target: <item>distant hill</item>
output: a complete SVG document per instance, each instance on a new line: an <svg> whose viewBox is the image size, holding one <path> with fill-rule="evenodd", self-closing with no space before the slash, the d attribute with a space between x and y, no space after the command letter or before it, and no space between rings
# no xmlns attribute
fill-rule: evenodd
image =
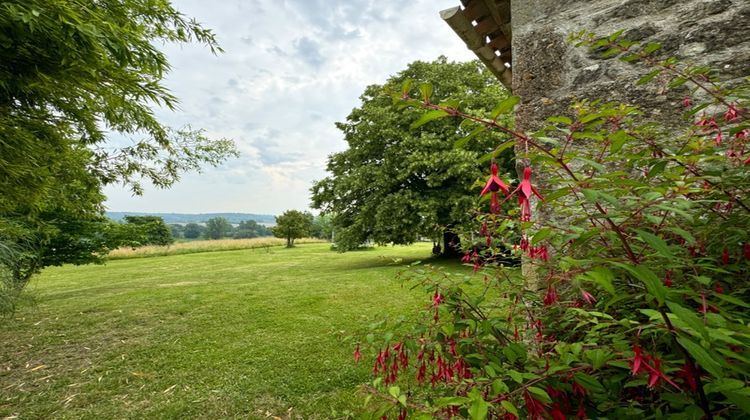
<svg viewBox="0 0 750 420"><path fill-rule="evenodd" d="M122 221L125 216L145 216L147 215L160 217L168 224L204 223L211 218L222 217L226 219L233 224L237 224L242 221L253 220L259 223L267 225L275 225L275 216L267 214L233 213L209 213L193 214L171 213L156 213L134 212L106 212L107 217L115 221Z"/></svg>

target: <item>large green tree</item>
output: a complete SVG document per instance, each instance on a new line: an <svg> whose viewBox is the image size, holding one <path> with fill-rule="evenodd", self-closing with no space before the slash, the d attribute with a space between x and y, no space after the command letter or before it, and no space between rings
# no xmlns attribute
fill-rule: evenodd
<svg viewBox="0 0 750 420"><path fill-rule="evenodd" d="M126 224L133 225L137 234L139 242L143 245L158 245L165 246L174 243L174 237L172 233L172 229L167 225L161 217L155 216L125 216Z"/></svg>
<svg viewBox="0 0 750 420"><path fill-rule="evenodd" d="M471 131L462 127L458 119L446 118L426 123L417 129L412 128L423 113L415 110L400 110L393 106L389 92L400 92L405 81L412 80L415 88L423 82L431 82L435 97L450 98L456 106L483 115L489 115L495 106L507 97L507 92L489 71L478 62L456 63L442 57L432 62L416 61L382 85L368 86L361 98L361 105L352 111L345 122L337 123L348 145L346 150L329 156L327 168L330 176L315 183L312 189L313 207L333 215L333 225L337 247L342 250L352 249L369 240L379 243L409 244L424 236L437 241L452 226L468 220L477 195L471 188L474 181L487 172L487 163L477 163L480 156L491 152L498 143L496 135L481 133L464 145L456 146L456 142ZM511 162L506 154L498 159Z"/></svg>
<svg viewBox="0 0 750 420"><path fill-rule="evenodd" d="M221 217L215 217L208 220L206 224L204 233L207 239L220 239L224 237L229 236L232 230L232 226L230 222L225 218Z"/></svg>
<svg viewBox="0 0 750 420"><path fill-rule="evenodd" d="M200 42L215 52L218 48L213 34L179 12L166 0L13 0L0 2L0 192L0 242L24 257L0 266L0 270L27 273L14 281L23 286L29 275L50 264L94 262L114 244L91 227L107 225L102 217L103 185L122 182L136 193L141 193L143 180L162 188L171 186L185 170L198 170L204 164L217 164L236 152L232 141L208 139L201 131L189 128L173 129L160 123L154 116L154 106L174 109L177 99L163 86L163 77L170 68L165 56L157 47L165 42ZM72 242L80 245L73 258L56 245ZM109 141L108 133L119 133L119 143Z"/></svg>
<svg viewBox="0 0 750 420"><path fill-rule="evenodd" d="M310 234L313 222L313 215L307 212L303 212L296 210L288 210L281 215L276 217L276 225L271 229L275 237L286 239L287 243L286 247L293 248L295 239L306 237Z"/></svg>

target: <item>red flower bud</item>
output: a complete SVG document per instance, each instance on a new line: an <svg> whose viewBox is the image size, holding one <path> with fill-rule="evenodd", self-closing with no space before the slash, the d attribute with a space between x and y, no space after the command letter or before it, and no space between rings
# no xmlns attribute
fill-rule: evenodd
<svg viewBox="0 0 750 420"><path fill-rule="evenodd" d="M353 354L354 359L357 364L360 360L362 356L361 357L360 347L358 343Z"/></svg>

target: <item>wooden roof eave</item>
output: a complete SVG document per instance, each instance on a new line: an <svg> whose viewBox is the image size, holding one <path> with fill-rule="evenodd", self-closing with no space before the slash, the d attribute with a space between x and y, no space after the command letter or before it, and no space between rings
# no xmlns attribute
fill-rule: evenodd
<svg viewBox="0 0 750 420"><path fill-rule="evenodd" d="M502 16L510 11L502 11L485 0L470 0L463 4L468 4L466 10L458 6L440 12L441 17L476 55L483 63L508 89L512 89L511 51L510 16Z"/></svg>

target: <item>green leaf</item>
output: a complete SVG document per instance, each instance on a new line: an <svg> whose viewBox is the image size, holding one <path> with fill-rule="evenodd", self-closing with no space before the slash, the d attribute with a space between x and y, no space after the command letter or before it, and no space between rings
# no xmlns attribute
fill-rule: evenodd
<svg viewBox="0 0 750 420"><path fill-rule="evenodd" d="M507 412L519 417L519 414L517 409L511 402L506 400L501 400L501 405Z"/></svg>
<svg viewBox="0 0 750 420"><path fill-rule="evenodd" d="M641 230L636 230L638 236L646 242L650 246L660 254L665 257L670 258L675 258L671 251L667 243L661 238L648 232Z"/></svg>
<svg viewBox="0 0 750 420"><path fill-rule="evenodd" d="M454 396L452 397L447 397L439 398L435 400L434 405L437 408L452 406L461 406L465 404L470 401L469 398L463 397Z"/></svg>
<svg viewBox="0 0 750 420"><path fill-rule="evenodd" d="M649 42L642 50L642 52L647 55L648 55L662 48L661 44L653 42Z"/></svg>
<svg viewBox="0 0 750 420"><path fill-rule="evenodd" d="M746 413L750 414L750 398L744 395L731 391L726 391L722 393L727 397L728 401L729 400L743 411Z"/></svg>
<svg viewBox="0 0 750 420"><path fill-rule="evenodd" d="M450 115L447 111L441 110L433 110L423 114L420 118L411 124L411 129L415 129L431 121L445 117Z"/></svg>
<svg viewBox="0 0 750 420"><path fill-rule="evenodd" d="M483 155L479 160L480 163L489 161L494 158L498 156L504 151L514 146L515 144L515 140L508 140L496 148L493 152Z"/></svg>
<svg viewBox="0 0 750 420"><path fill-rule="evenodd" d="M613 283L614 275L609 269L602 267L596 267L578 276L577 279L581 281L591 282L598 285L611 294L615 295L615 289Z"/></svg>
<svg viewBox="0 0 750 420"><path fill-rule="evenodd" d="M413 84L413 80L409 79L407 79L402 83L401 90L402 95L408 95L411 89Z"/></svg>
<svg viewBox="0 0 750 420"><path fill-rule="evenodd" d="M656 298L659 304L663 306L667 291L665 287L658 277L647 267L640 265L636 266L615 262L611 262L609 263L627 271L635 278L643 283L650 295Z"/></svg>
<svg viewBox="0 0 750 420"><path fill-rule="evenodd" d="M722 393L726 391L736 391L745 388L745 383L739 380L730 378L721 378L709 383L704 386L704 390L706 394L717 393Z"/></svg>
<svg viewBox="0 0 750 420"><path fill-rule="evenodd" d="M522 384L524 379L522 374L519 372L515 370L509 370L507 373L514 381L520 384Z"/></svg>
<svg viewBox="0 0 750 420"><path fill-rule="evenodd" d="M697 316L693 310L690 310L674 302L667 302L667 305L673 314L693 330L707 339L709 338L708 333L701 319Z"/></svg>
<svg viewBox="0 0 750 420"><path fill-rule="evenodd" d="M475 399L474 400L468 411L471 419L474 420L482 420L486 419L488 414L489 404L480 397Z"/></svg>
<svg viewBox="0 0 750 420"><path fill-rule="evenodd" d="M495 394L501 394L509 392L509 387L502 381L503 380L497 379L492 382L491 388L492 386L492 392Z"/></svg>
<svg viewBox="0 0 750 420"><path fill-rule="evenodd" d="M540 388L531 386L533 387L528 387L527 390L529 392L535 396L541 401L547 403L552 403L552 400L548 393L544 390Z"/></svg>
<svg viewBox="0 0 750 420"><path fill-rule="evenodd" d="M623 130L619 130L611 134L609 139L611 143L610 150L611 153L617 153L621 150L623 146L627 141L633 138Z"/></svg>
<svg viewBox="0 0 750 420"><path fill-rule="evenodd" d="M396 386L390 386L388 390L389 393L392 397L397 398L401 395L400 391L400 387Z"/></svg>
<svg viewBox="0 0 750 420"><path fill-rule="evenodd" d="M720 364L700 345L686 337L678 337L677 340L688 352L696 361L699 366L717 378L720 378L724 375Z"/></svg>
<svg viewBox="0 0 750 420"><path fill-rule="evenodd" d="M588 189L584 189L580 191L582 193L584 197L588 202L595 203L598 201L598 193L596 190Z"/></svg>
<svg viewBox="0 0 750 420"><path fill-rule="evenodd" d="M655 69L650 72L644 76L639 79L636 83L638 85L642 85L647 83L654 79L655 77L661 73L661 69Z"/></svg>
<svg viewBox="0 0 750 420"><path fill-rule="evenodd" d="M532 243L536 245L537 244L549 236L552 232L553 231L549 228L543 228L538 231L532 236Z"/></svg>
<svg viewBox="0 0 750 420"><path fill-rule="evenodd" d="M465 147L468 142L479 134L487 130L486 126L479 126L474 129L467 135L454 143L454 148L459 149Z"/></svg>
<svg viewBox="0 0 750 420"><path fill-rule="evenodd" d="M518 104L520 100L520 96L509 96L509 97L500 102L491 112L491 118L494 120L498 118L501 115L510 111L514 108L516 104Z"/></svg>
<svg viewBox="0 0 750 420"><path fill-rule="evenodd" d="M422 99L426 102L428 102L430 97L431 97L433 90L433 85L428 83L424 83L419 86L419 90L422 96Z"/></svg>
<svg viewBox="0 0 750 420"><path fill-rule="evenodd" d="M592 365L595 370L602 368L612 357L611 353L603 349L584 350L584 356Z"/></svg>
<svg viewBox="0 0 750 420"><path fill-rule="evenodd" d="M583 373L579 372L574 374L574 380L586 389L594 393L598 393L605 392L604 386L594 377L590 375Z"/></svg>

